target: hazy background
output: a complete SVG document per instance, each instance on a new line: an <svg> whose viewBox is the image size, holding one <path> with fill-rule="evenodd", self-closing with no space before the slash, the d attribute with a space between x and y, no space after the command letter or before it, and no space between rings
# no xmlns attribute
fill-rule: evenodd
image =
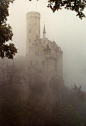
<svg viewBox="0 0 86 126"><path fill-rule="evenodd" d="M13 37L13 41L15 45L16 45L18 49L18 54L15 56L21 56L21 55L25 56L26 52L26 13L32 11L36 11L40 13L41 15L40 26L41 24L41 38L44 24L45 22L46 32L46 36L49 40L53 41L54 40L61 48L63 52L63 74L65 85L69 86L69 87L75 83L77 85L81 85L83 90L85 90L86 92L86 19L82 19L82 20L77 17L75 12L68 11L63 9L64 10L58 10L60 11L54 13L48 8L47 7L47 1L49 0L41 0L37 1L37 8L36 5L36 0L32 0L31 2L28 0L15 0L13 4L11 4L9 9L10 13L10 16L8 17L8 21L12 27L14 35Z"/></svg>

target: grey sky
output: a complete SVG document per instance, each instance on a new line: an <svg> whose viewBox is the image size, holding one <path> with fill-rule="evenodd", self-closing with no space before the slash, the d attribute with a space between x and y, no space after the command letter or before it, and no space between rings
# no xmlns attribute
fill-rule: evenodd
<svg viewBox="0 0 86 126"><path fill-rule="evenodd" d="M49 40L53 41L54 40L60 46L63 51L63 63L64 71L63 69L64 76L64 80L66 85L73 85L74 83L78 85L82 85L83 90L86 90L86 19L82 19L82 20L77 17L75 12L68 11L63 9L64 10L58 10L60 11L54 13L48 8L47 7L47 0L39 0L37 3L37 10L41 15L40 26L41 24L41 38L44 24L45 22L46 32L46 36ZM36 0L32 0L32 2L31 2L28 0L15 0L13 4L10 5L10 10L9 8L10 14L8 21L12 27L14 35L13 37L13 41L15 45L16 45L18 49L18 54L16 55L24 55L25 57L26 49L26 13L30 11L36 11Z"/></svg>

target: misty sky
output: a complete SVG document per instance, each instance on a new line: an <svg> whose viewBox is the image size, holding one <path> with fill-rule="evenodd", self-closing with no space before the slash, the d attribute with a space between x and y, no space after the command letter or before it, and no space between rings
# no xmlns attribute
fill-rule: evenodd
<svg viewBox="0 0 86 126"><path fill-rule="evenodd" d="M77 16L76 18L76 13L68 10L59 10L59 11L54 13L48 8L47 7L47 1L49 0L39 0L37 3L37 8L36 5L36 0L32 0L32 2L31 2L28 0L15 0L13 4L10 5L10 10L9 8L10 14L9 18L8 16L8 21L12 27L14 35L13 37L13 41L16 46L17 46L18 50L18 56L22 55L25 56L26 52L26 13L32 11L36 11L40 13L41 15L40 26L41 24L41 38L44 24L45 22L46 32L46 36L49 40L53 41L54 40L61 48L63 52L63 72L64 80L65 84L69 86L74 85L74 83L77 85L82 85L82 89L85 90L86 90L86 18L81 20Z"/></svg>

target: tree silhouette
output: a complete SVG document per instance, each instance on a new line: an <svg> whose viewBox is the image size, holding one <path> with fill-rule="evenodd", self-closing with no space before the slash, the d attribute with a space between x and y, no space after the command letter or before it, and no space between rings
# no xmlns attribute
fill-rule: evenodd
<svg viewBox="0 0 86 126"><path fill-rule="evenodd" d="M15 54L16 52L17 54L17 50L14 44L12 43L8 43L10 44L6 43L10 40L12 40L12 37L13 35L11 26L8 24L7 24L6 20L7 22L7 17L9 16L8 7L9 9L9 5L11 2L12 4L14 0L0 0L0 57L2 58L7 57L13 59L13 57Z"/></svg>

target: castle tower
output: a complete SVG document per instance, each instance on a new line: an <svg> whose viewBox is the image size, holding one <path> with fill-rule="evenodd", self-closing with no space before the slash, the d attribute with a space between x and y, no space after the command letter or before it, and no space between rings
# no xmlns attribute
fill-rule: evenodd
<svg viewBox="0 0 86 126"><path fill-rule="evenodd" d="M28 12L26 16L27 18L27 38L26 42L27 40L26 45L26 55L28 55L29 49L31 47L32 47L36 40L36 39L40 39L40 13L36 12L29 12L29 14Z"/></svg>

